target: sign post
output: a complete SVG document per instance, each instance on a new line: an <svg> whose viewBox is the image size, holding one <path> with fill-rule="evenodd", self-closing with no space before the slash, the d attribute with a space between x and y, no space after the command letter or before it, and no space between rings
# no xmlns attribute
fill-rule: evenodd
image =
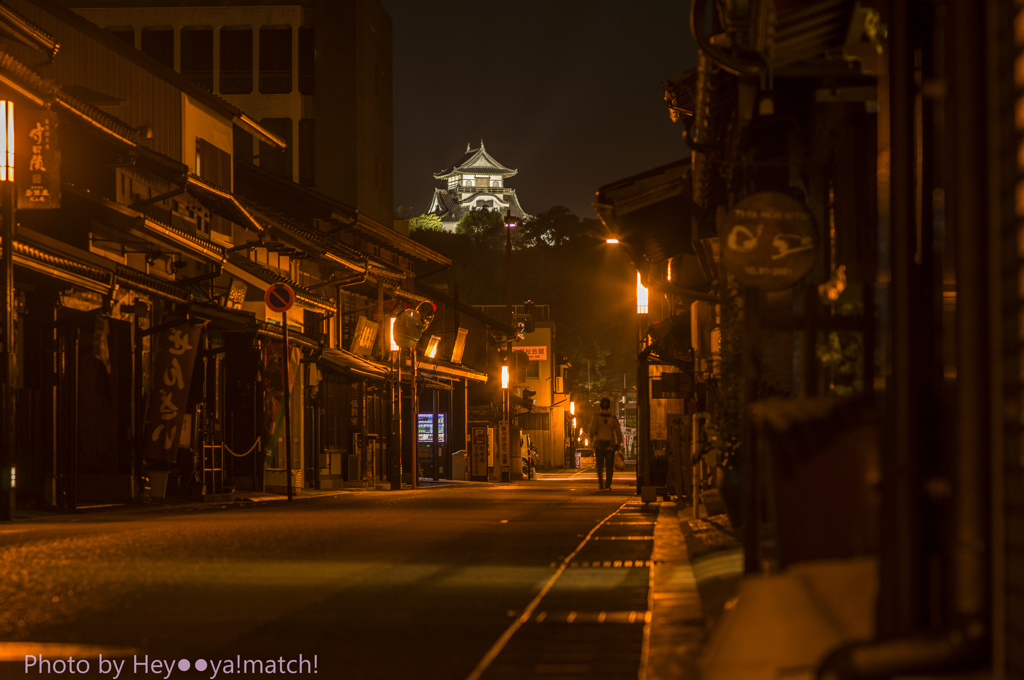
<svg viewBox="0 0 1024 680"><path fill-rule="evenodd" d="M286 474L285 479L288 500L293 501L292 474L291 437L290 435L289 370L290 356L288 344L288 330L287 311L293 306L295 298L294 290L287 283L275 283L268 287L265 297L265 302L270 310L282 314L283 343L282 354L282 373L283 380L282 403L284 414L286 461Z"/></svg>

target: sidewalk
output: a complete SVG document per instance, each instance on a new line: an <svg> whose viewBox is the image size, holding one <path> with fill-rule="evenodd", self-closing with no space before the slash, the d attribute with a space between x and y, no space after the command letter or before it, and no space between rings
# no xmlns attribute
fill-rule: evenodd
<svg viewBox="0 0 1024 680"><path fill-rule="evenodd" d="M705 514L721 509L716 494L710 494L699 518L693 518L692 508L676 509L675 503L663 503L656 532L652 596L653 615L648 680L666 680L679 677L706 680L811 680L821 660L836 646L873 637L877 565L873 558L798 563L779 573L743 577L743 551L725 514Z"/></svg>

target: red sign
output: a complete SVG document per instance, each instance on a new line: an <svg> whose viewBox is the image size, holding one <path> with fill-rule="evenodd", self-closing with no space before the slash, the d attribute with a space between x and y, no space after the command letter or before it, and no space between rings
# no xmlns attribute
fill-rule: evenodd
<svg viewBox="0 0 1024 680"><path fill-rule="evenodd" d="M269 309L274 312L281 313L288 311L293 306L295 299L295 292L287 283L273 283L267 290L265 296L265 301Z"/></svg>
<svg viewBox="0 0 1024 680"><path fill-rule="evenodd" d="M173 463L177 458L177 451L181 436L181 428L186 410L193 368L197 353L202 325L188 322L166 329L157 335L154 351L155 361L144 445L144 458Z"/></svg>

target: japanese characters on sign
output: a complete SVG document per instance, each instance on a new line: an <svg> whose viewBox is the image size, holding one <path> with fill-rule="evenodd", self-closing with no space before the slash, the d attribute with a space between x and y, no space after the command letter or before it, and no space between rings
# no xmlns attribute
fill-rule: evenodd
<svg viewBox="0 0 1024 680"><path fill-rule="evenodd" d="M516 346L515 349L526 353L530 361L543 361L547 360L547 346Z"/></svg>
<svg viewBox="0 0 1024 680"><path fill-rule="evenodd" d="M727 268L745 285L772 291L784 290L794 285L809 272L816 259L815 224L809 211L796 200L780 192L760 192L742 199L724 219L719 228L722 257Z"/></svg>
<svg viewBox="0 0 1024 680"><path fill-rule="evenodd" d="M502 471L510 471L510 450L511 446L509 424L507 421L499 422L499 457L500 467Z"/></svg>
<svg viewBox="0 0 1024 680"><path fill-rule="evenodd" d="M15 123L16 144L15 153L17 209L52 209L60 207L60 153L57 134L58 120L55 111L26 107L19 108Z"/></svg>
<svg viewBox="0 0 1024 680"><path fill-rule="evenodd" d="M487 427L483 426L473 426L471 430L471 476L475 478L479 477L486 478L488 465L488 452Z"/></svg>
<svg viewBox="0 0 1024 680"><path fill-rule="evenodd" d="M144 445L144 455L146 459L175 463L188 401L190 383L202 328L201 324L186 322L165 330L158 334L154 350L154 368Z"/></svg>
<svg viewBox="0 0 1024 680"><path fill-rule="evenodd" d="M350 346L350 351L359 356L370 356L376 339L379 326L376 322L371 321L364 317L360 317L357 322L356 328L353 334Z"/></svg>

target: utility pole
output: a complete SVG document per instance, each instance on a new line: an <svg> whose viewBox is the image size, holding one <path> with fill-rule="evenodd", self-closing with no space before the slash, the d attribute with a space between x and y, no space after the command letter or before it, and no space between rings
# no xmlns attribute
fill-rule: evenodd
<svg viewBox="0 0 1024 680"><path fill-rule="evenodd" d="M0 457L0 520L11 520L15 519L16 481L15 430L16 415L14 405L14 316L15 298L13 274L14 202L13 167L0 182L0 198L2 213L2 249L3 293L4 302L2 336L3 348L2 355L2 402L0 406L0 417L2 421L2 453Z"/></svg>

